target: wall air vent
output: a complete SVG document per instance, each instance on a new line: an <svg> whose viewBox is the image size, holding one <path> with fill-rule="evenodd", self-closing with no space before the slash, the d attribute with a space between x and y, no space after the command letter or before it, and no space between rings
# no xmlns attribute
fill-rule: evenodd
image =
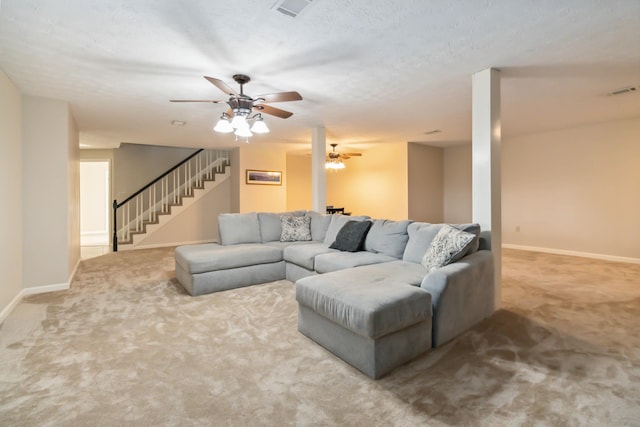
<svg viewBox="0 0 640 427"><path fill-rule="evenodd" d="M313 0L279 0L270 8L283 14L294 18L298 16L306 7L312 4Z"/></svg>
<svg viewBox="0 0 640 427"><path fill-rule="evenodd" d="M634 92L638 90L638 86L629 86L623 88L617 89L607 94L611 96L621 95L621 94Z"/></svg>

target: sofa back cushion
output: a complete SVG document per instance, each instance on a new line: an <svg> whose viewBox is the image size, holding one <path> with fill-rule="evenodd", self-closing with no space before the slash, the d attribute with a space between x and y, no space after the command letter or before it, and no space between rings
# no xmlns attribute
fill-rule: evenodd
<svg viewBox="0 0 640 427"><path fill-rule="evenodd" d="M322 214L314 211L307 211L304 215L311 218L311 230L312 240L318 242L324 242L327 230L331 221L332 217L331 215Z"/></svg>
<svg viewBox="0 0 640 427"><path fill-rule="evenodd" d="M407 229L411 222L410 220L398 221L379 219L374 221L372 226L367 235L364 245L364 249L369 252L378 253L400 259L402 258L409 238Z"/></svg>
<svg viewBox="0 0 640 427"><path fill-rule="evenodd" d="M406 261L417 263L421 263L423 257L430 246L433 240L444 224L433 224L427 223L415 222L408 225L408 234L409 238L402 259ZM452 227L474 234L476 237L467 252L461 256L465 256L478 250L478 238L480 231L480 226L477 224L451 224Z"/></svg>
<svg viewBox="0 0 640 427"><path fill-rule="evenodd" d="M338 214L331 215L331 220L326 232L324 240L324 244L330 245L334 242L338 233L343 226L349 221L363 221L371 218L367 216L351 216Z"/></svg>
<svg viewBox="0 0 640 427"><path fill-rule="evenodd" d="M280 241L282 232L281 220L281 216L289 216L300 217L305 215L305 211L293 211L291 212L274 213L272 212L261 212L257 214L258 216L261 238L261 242L265 242Z"/></svg>
<svg viewBox="0 0 640 427"><path fill-rule="evenodd" d="M262 243L258 215L256 212L242 214L236 213L228 213L220 214L218 218L219 238L221 245L228 245L248 243Z"/></svg>

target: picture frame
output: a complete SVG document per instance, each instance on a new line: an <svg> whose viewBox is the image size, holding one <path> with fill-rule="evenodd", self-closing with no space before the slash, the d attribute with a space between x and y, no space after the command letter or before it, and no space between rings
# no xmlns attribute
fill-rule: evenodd
<svg viewBox="0 0 640 427"><path fill-rule="evenodd" d="M246 169L246 185L261 185L282 186L282 171L274 171L260 170Z"/></svg>

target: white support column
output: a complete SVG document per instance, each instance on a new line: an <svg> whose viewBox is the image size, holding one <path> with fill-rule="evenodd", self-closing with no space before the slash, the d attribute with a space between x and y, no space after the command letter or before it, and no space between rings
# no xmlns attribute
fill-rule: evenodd
<svg viewBox="0 0 640 427"><path fill-rule="evenodd" d="M325 168L326 146L326 132L324 126L318 126L312 130L312 209L323 214L326 210L326 173Z"/></svg>
<svg viewBox="0 0 640 427"><path fill-rule="evenodd" d="M473 74L472 79L472 167L473 171L472 186L472 213L473 221L481 225L482 230L491 230L491 245L494 256L495 278L495 309L500 308L501 300L501 166L500 77L499 70L489 68Z"/></svg>

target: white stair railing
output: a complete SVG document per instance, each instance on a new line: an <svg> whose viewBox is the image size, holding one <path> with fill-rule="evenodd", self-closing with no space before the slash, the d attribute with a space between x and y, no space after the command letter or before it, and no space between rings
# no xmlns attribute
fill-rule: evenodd
<svg viewBox="0 0 640 427"><path fill-rule="evenodd" d="M118 242L125 243L132 242L132 235L144 232L146 224L158 222L158 215L169 213L172 206L181 204L183 196L192 196L195 188L204 188L204 182L215 180L215 175L224 173L225 167L229 165L229 152L222 150L200 150L148 184L121 203L114 200L113 205L113 218L114 222L113 237L113 252L117 251Z"/></svg>

